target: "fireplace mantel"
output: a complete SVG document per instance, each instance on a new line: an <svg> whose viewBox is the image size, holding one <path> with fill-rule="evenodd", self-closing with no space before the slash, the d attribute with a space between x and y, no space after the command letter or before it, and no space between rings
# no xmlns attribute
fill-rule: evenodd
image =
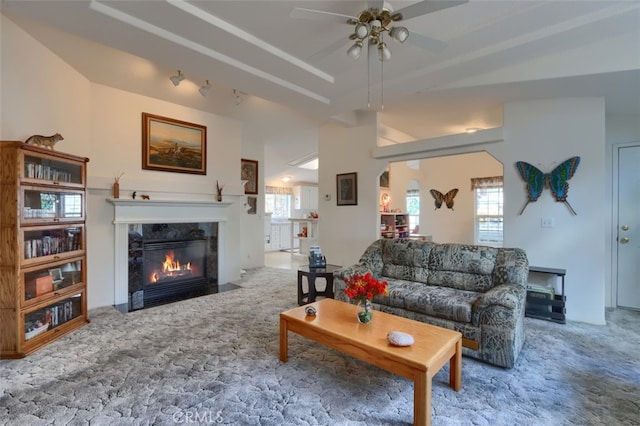
<svg viewBox="0 0 640 426"><path fill-rule="evenodd" d="M121 223L153 223L159 221L173 223L183 222L218 221L223 221L227 219L226 208L232 205L232 203L224 202L218 202L206 200L148 200L116 199L110 198L106 200L115 206L114 224Z"/></svg>
<svg viewBox="0 0 640 426"><path fill-rule="evenodd" d="M218 222L218 279L221 284L228 283L230 272L227 267L226 257L230 251L228 246L231 242L227 235L227 222L230 218L232 203L207 200L141 200L108 198L107 201L114 206L114 216L113 223L115 228L114 261L115 289L114 299L116 305L128 303L128 225L144 223L173 223Z"/></svg>

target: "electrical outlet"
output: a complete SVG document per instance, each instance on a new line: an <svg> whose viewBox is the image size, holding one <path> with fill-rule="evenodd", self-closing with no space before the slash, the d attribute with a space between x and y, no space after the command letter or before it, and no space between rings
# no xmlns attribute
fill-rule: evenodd
<svg viewBox="0 0 640 426"><path fill-rule="evenodd" d="M544 228L554 228L555 226L555 221L553 217L548 217L546 218L542 218L541 221L541 227Z"/></svg>

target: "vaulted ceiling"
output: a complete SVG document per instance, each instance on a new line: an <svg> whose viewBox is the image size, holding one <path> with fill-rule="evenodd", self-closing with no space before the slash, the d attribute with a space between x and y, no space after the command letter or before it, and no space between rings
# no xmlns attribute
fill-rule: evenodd
<svg viewBox="0 0 640 426"><path fill-rule="evenodd" d="M380 6L382 1L189 1L181 0L133 1L121 0L31 1L3 0L2 12L93 82L244 120L246 131L265 142L266 178L287 172L286 162L317 150L315 135L309 133L308 125L333 121L350 123L358 110L378 109L382 123L419 139L459 133L470 127L485 128L501 126L503 102L532 98L604 96L608 115L640 115L640 1L501 1L477 0L402 21L412 34L404 45L387 39L393 57L381 67L375 50L369 60L365 54L356 62L346 55L354 27L331 16L325 21L291 17L294 7L354 16L369 6ZM177 88L167 78L180 69L188 78ZM444 42L444 49L416 45L426 37ZM397 11L418 1L391 1L384 4ZM196 90L208 80L214 85L206 99ZM294 180L314 180L313 174L299 174Z"/></svg>

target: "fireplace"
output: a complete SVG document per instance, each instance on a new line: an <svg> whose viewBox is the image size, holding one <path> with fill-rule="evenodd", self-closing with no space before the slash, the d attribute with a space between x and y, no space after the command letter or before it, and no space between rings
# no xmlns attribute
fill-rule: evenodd
<svg viewBox="0 0 640 426"><path fill-rule="evenodd" d="M217 223L173 223L171 224L133 224L129 226L129 311L213 293L217 291L217 243L218 230Z"/></svg>
<svg viewBox="0 0 640 426"><path fill-rule="evenodd" d="M143 250L143 283L144 293L143 298L145 306L153 305L165 299L188 294L201 292L208 287L208 281L206 277L206 240L163 242L145 244Z"/></svg>
<svg viewBox="0 0 640 426"><path fill-rule="evenodd" d="M228 236L240 234L239 215L235 203L206 200L161 200L157 199L145 200L120 198L107 200L113 207L114 241L114 307L122 312L127 312L144 306L142 277L143 273L142 252L143 244L156 242L160 240L188 240L203 239L207 240L207 251L206 271L209 288L223 291L237 287L230 282L240 277L239 240ZM183 228L183 224L198 224L197 228L191 225L178 238L174 227Z"/></svg>

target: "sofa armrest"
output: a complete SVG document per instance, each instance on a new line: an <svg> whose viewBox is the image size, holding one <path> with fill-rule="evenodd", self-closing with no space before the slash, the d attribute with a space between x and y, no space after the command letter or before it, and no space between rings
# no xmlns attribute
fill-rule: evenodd
<svg viewBox="0 0 640 426"><path fill-rule="evenodd" d="M497 306L515 311L520 311L524 306L526 298L526 289L519 285L515 284L507 284L494 287L479 297L475 302L473 308L473 323L478 324L480 320L480 315L486 310L492 307Z"/></svg>
<svg viewBox="0 0 640 426"><path fill-rule="evenodd" d="M360 258L357 264L338 270L334 274L335 277L342 279L349 277L355 274L363 274L367 272L371 272L373 276L379 279L382 273L383 265L381 244L382 244L381 240L377 240L368 246L368 247Z"/></svg>
<svg viewBox="0 0 640 426"><path fill-rule="evenodd" d="M364 274L367 272L371 272L369 268L365 264L358 263L348 267L342 268L334 272L334 277L343 280L352 276L356 274Z"/></svg>

